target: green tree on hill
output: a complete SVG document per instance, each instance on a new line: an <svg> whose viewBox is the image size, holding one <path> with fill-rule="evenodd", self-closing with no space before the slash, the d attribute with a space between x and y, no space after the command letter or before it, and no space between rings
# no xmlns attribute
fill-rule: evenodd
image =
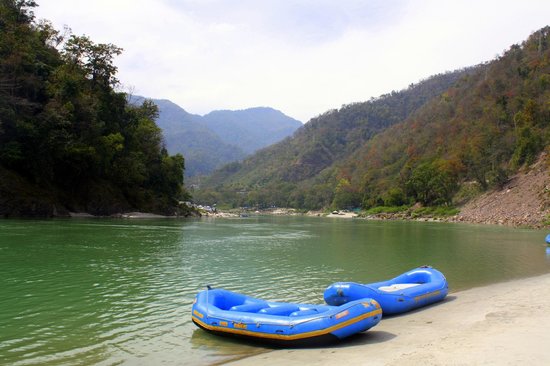
<svg viewBox="0 0 550 366"><path fill-rule="evenodd" d="M36 23L32 10L37 5L34 1L0 0L0 170L6 169L19 175L28 181L29 185L48 192L44 199L54 205L77 211L87 211L99 214L107 214L126 209L136 209L173 214L177 201L188 197L183 187L184 158L180 155L169 156L163 146L162 133L153 120L159 115L156 106L147 100L140 107L127 104L126 95L115 90L118 84L114 59L123 50L111 44L96 44L86 36L62 35L47 22ZM0 197L11 194L8 183L0 186Z"/></svg>

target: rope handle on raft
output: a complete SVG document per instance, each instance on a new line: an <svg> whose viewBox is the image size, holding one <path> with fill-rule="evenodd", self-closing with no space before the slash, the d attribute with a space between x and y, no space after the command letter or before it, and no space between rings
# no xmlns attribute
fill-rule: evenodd
<svg viewBox="0 0 550 366"><path fill-rule="evenodd" d="M212 290L212 285L208 284L206 285L208 292L207 290L206 297L206 314L208 318L209 316L209 302L208 295L210 290Z"/></svg>

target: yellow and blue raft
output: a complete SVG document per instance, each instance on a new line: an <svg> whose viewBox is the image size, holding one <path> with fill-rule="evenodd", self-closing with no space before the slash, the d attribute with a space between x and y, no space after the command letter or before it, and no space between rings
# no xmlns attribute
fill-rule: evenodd
<svg viewBox="0 0 550 366"><path fill-rule="evenodd" d="M448 295L448 286L446 278L440 271L428 266L423 266L404 273L390 280L367 284L363 284L352 282L338 282L331 285L324 291L324 298L327 304L338 306L353 301L364 298L371 298L376 300L382 308L384 314L396 314L405 312L443 300Z"/></svg>
<svg viewBox="0 0 550 366"><path fill-rule="evenodd" d="M366 331L380 322L382 315L382 311L379 304L373 299L364 298L356 301L352 301L340 306L299 304L267 301L222 289L209 289L197 293L192 310L192 320L198 327L215 334L241 337L257 341L272 343L284 346L293 346L316 345L339 340L360 332Z"/></svg>

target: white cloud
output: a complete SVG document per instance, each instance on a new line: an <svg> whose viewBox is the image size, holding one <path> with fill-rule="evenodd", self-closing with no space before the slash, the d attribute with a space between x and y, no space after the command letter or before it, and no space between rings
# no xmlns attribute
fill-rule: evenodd
<svg viewBox="0 0 550 366"><path fill-rule="evenodd" d="M133 0L94 0L93 5L83 0L43 0L35 12L40 17L52 20L58 29L67 23L76 34L88 34L95 42L112 43L124 48L124 53L116 61L119 68L118 78L126 85L134 86L136 93L155 98L168 98L193 113L203 114L215 109L237 109L261 105L271 106L304 121L329 109L401 88L436 73L487 61L514 43L521 42L533 31L547 24L550 13L550 2L537 0L521 1L464 1L420 0L416 1L312 0L293 1L219 0Z"/></svg>

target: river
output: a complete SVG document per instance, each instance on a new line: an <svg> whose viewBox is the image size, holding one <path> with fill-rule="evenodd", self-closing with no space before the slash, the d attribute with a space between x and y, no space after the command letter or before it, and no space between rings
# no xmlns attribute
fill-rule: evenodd
<svg viewBox="0 0 550 366"><path fill-rule="evenodd" d="M550 272L550 261L544 243L545 231L493 226L459 224L353 220L320 218L261 216L235 219L157 220L90 219L54 220L0 220L0 364L4 365L207 365L266 351L264 348L210 335L192 325L190 310L194 295L208 284L266 299L307 303L323 303L323 291L331 282L342 281L371 282L388 279L418 266L429 264L446 274L452 292L477 286Z"/></svg>

